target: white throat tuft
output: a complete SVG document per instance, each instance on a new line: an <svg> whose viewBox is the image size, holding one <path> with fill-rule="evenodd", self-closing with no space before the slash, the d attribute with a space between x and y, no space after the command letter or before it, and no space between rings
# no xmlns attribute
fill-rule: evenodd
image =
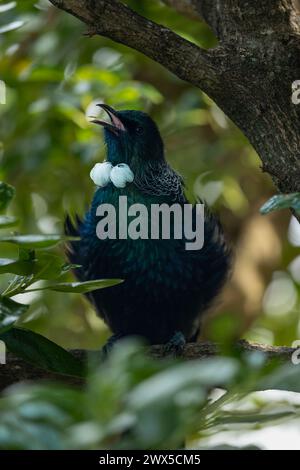
<svg viewBox="0 0 300 470"><path fill-rule="evenodd" d="M133 182L134 178L134 174L128 165L124 163L120 163L114 167L110 162L105 162L101 163L98 163L91 169L90 176L94 183L99 187L105 187L109 182L113 183L115 187L119 188L123 188L129 183Z"/></svg>

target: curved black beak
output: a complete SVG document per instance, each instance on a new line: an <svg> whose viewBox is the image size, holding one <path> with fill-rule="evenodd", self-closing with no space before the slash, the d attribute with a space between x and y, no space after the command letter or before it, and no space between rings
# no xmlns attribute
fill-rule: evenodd
<svg viewBox="0 0 300 470"><path fill-rule="evenodd" d="M95 119L91 120L91 122L102 126L118 135L121 131L125 131L125 127L121 120L118 116L118 113L113 108L108 105L104 104L97 104L97 107L98 106L105 110L108 115L110 119L110 122L105 121L97 119Z"/></svg>

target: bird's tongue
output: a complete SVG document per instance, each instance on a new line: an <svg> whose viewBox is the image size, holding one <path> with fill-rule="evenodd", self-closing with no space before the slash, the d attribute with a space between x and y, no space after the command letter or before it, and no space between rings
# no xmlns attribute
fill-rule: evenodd
<svg viewBox="0 0 300 470"><path fill-rule="evenodd" d="M118 133L118 131L125 131L125 127L121 120L117 115L117 113L114 109L107 105L103 104L98 104L97 106L101 107L107 114L110 118L110 122L104 121L106 120L97 119L97 118L92 120L91 122L101 125L115 133Z"/></svg>
<svg viewBox="0 0 300 470"><path fill-rule="evenodd" d="M108 112L108 113L111 119L112 124L118 129L124 131L125 129L125 128L122 122L116 115L109 111Z"/></svg>
<svg viewBox="0 0 300 470"><path fill-rule="evenodd" d="M95 119L91 122L93 122L96 124L100 124L101 126L105 127L110 130L115 132L120 131L125 131L125 127L123 123L119 117L117 111L115 111L112 107L105 104L101 103L96 106L98 106L104 110L109 117L110 121L111 122L104 121L99 119Z"/></svg>

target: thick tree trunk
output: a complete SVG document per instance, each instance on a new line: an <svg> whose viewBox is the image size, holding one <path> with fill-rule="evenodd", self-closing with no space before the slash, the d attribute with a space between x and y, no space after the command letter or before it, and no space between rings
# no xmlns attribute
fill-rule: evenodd
<svg viewBox="0 0 300 470"><path fill-rule="evenodd" d="M273 41L267 50L254 46L252 50L243 53L243 45L232 45L228 51L229 59L226 65L219 63L223 81L225 85L223 91L210 94L213 99L243 132L258 153L262 161L262 169L269 173L280 191L287 193L300 191L300 136L299 117L300 107L292 103L292 84L300 75L300 50L288 51L278 42ZM277 55L281 57L276 66Z"/></svg>
<svg viewBox="0 0 300 470"><path fill-rule="evenodd" d="M292 103L292 83L300 78L300 13L299 0L162 0L168 5L181 13L206 21L220 42L217 48L206 51L184 39L168 29L141 16L117 0L50 0L52 4L71 13L87 24L89 35L99 34L138 50L158 62L184 80L197 86L209 95L243 132L261 157L263 170L269 173L280 191L285 193L300 191L300 106Z"/></svg>
<svg viewBox="0 0 300 470"><path fill-rule="evenodd" d="M288 193L300 190L300 107L292 103L292 85L300 76L300 15L299 1L287 0L254 0L250 2L245 0L221 0L214 2L207 0L165 0L165 3L184 13L202 18L210 25L220 42L219 47L214 50L215 56L214 64L222 84L222 89L211 90L209 94L223 110L244 133L260 156L263 163L262 169L270 174L280 191Z"/></svg>
<svg viewBox="0 0 300 470"><path fill-rule="evenodd" d="M210 1L198 1L203 16L210 24L219 39L224 54L223 58L217 53L216 64L224 84L224 90L213 97L217 103L244 133L252 144L262 159L264 171L269 172L281 192L300 191L300 107L292 103L292 83L300 77L300 17L297 3L290 0L265 0L265 2L240 0L222 0L215 3L216 7L213 11Z"/></svg>

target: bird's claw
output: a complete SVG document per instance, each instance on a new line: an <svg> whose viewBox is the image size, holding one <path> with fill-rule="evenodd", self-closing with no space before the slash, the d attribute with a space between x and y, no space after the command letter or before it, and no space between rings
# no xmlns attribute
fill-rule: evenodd
<svg viewBox="0 0 300 470"><path fill-rule="evenodd" d="M175 332L171 339L166 343L164 348L165 350L166 355L171 355L176 357L181 356L184 350L184 345L185 347L186 341L184 335L179 331Z"/></svg>

